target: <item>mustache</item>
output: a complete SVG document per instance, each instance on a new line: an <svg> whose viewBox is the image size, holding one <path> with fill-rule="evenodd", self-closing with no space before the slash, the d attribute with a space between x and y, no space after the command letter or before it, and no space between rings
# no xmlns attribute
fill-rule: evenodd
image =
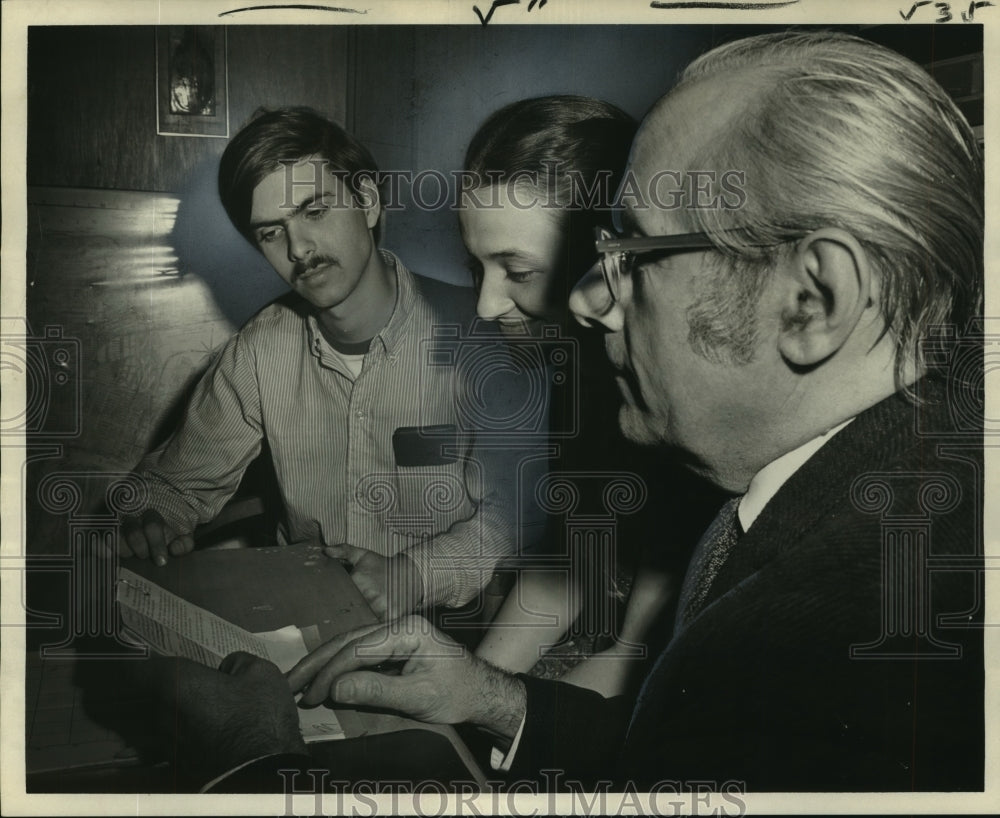
<svg viewBox="0 0 1000 818"><path fill-rule="evenodd" d="M307 261L296 262L293 268L293 275L297 278L321 266L336 263L336 258L326 255L310 256Z"/></svg>

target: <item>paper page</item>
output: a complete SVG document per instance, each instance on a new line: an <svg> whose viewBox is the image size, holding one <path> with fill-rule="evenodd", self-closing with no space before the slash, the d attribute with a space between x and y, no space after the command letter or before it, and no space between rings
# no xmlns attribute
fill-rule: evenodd
<svg viewBox="0 0 1000 818"><path fill-rule="evenodd" d="M292 668L307 652L302 633L294 624L265 634L253 634L226 620L175 595L125 568L120 568L116 592L116 597L123 622L134 635L161 654L182 657L216 668L225 656L234 651L244 651L273 662L283 673ZM313 708L299 708L300 729L306 742L346 737L333 710L325 705Z"/></svg>
<svg viewBox="0 0 1000 818"><path fill-rule="evenodd" d="M224 657L235 650L244 651L263 658L269 658L265 641L247 631L211 613L188 602L125 568L120 568L116 594L124 624L157 652L167 655L189 658L211 667L217 667Z"/></svg>
<svg viewBox="0 0 1000 818"><path fill-rule="evenodd" d="M287 672L308 652L302 630L292 625L274 631L257 634L265 646L268 659L276 664L282 672ZM298 708L300 728L304 741L309 742L346 737L333 709L326 705L321 705L313 708Z"/></svg>

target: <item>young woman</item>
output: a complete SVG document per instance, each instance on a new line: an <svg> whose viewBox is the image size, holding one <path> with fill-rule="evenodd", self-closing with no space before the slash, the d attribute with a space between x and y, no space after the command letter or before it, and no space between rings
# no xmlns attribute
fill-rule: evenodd
<svg viewBox="0 0 1000 818"><path fill-rule="evenodd" d="M654 523L649 514L618 520L614 566L576 565L574 569L524 567L476 653L507 670L530 671L547 647L562 641L583 609L592 638L595 624L614 640L603 651L569 670L562 678L609 695L624 691L630 671L641 657L652 625L670 621L668 610L681 575L685 550L715 511L687 514L694 478L671 471L622 439L617 424L618 398L599 333L581 331L568 313L568 295L579 278L595 261L594 228L611 227L612 205L636 128L634 120L613 105L593 98L563 95L522 100L490 115L473 137L466 155L460 224L478 292L478 315L497 322L503 332L513 337L538 337L543 324L559 324L562 335L577 338L580 404L551 400L549 428L560 452L549 466L553 472L590 473L599 485L602 475L637 471L646 487L646 508L658 511ZM566 554L565 531L554 517L546 533L547 554ZM621 612L614 598L635 574L622 623L589 610ZM584 496L589 478L580 477L581 502L606 515L599 496ZM666 526L672 535L644 548L649 531ZM575 427L580 432L570 440L555 433Z"/></svg>

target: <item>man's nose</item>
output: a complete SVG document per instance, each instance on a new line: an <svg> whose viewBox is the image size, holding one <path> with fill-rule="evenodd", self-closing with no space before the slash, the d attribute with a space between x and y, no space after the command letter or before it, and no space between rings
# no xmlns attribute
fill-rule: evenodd
<svg viewBox="0 0 1000 818"><path fill-rule="evenodd" d="M479 317L488 320L495 319L510 312L514 306L513 302L507 294L503 282L503 271L485 271L483 277L478 296L477 307L477 313Z"/></svg>
<svg viewBox="0 0 1000 818"><path fill-rule="evenodd" d="M620 304L614 301L603 277L599 259L583 276L572 290L569 300L569 308L578 322L587 327L602 327L608 331L617 332L622 330L624 323L624 313Z"/></svg>
<svg viewBox="0 0 1000 818"><path fill-rule="evenodd" d="M309 231L304 227L297 224L290 223L286 225L288 245L288 256L291 261L296 262L307 260L315 250L315 244Z"/></svg>

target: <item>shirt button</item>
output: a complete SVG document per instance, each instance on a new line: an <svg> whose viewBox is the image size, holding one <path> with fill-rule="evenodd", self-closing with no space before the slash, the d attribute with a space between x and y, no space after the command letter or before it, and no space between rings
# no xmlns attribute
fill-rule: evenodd
<svg viewBox="0 0 1000 818"><path fill-rule="evenodd" d="M357 411L356 416L358 420L364 420L366 417L365 413L362 411Z"/></svg>

